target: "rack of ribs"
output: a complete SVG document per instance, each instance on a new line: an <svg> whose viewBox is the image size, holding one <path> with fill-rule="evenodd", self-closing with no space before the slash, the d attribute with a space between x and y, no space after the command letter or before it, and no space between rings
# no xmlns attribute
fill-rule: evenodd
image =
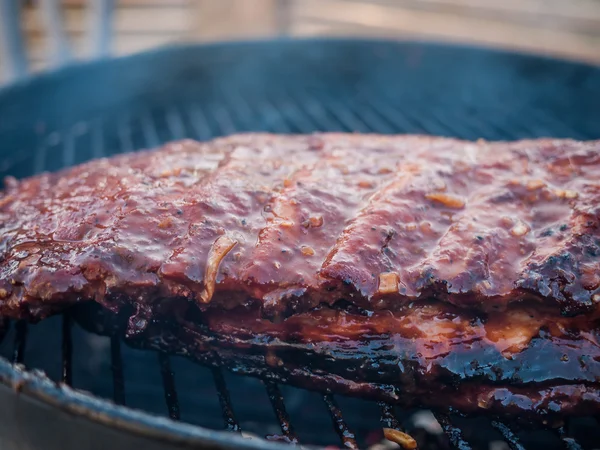
<svg viewBox="0 0 600 450"><path fill-rule="evenodd" d="M33 321L71 309L82 325L100 333L118 333L132 345L156 349L295 385L405 404L541 418L569 414L600 413L600 143L545 139L513 142L469 142L436 137L329 134L298 136L247 134L206 142L180 141L158 149L91 161L56 173L46 173L19 181L8 177L0 203L0 315Z"/></svg>

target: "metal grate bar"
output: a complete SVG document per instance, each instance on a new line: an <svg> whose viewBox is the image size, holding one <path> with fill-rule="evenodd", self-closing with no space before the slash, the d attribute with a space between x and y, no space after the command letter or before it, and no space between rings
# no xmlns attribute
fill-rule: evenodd
<svg viewBox="0 0 600 450"><path fill-rule="evenodd" d="M525 450L525 447L520 443L519 439L509 427L505 424L501 422L497 421L492 421L491 423L492 427L499 431L502 436L506 442L509 446L511 450Z"/></svg>
<svg viewBox="0 0 600 450"><path fill-rule="evenodd" d="M472 120L470 124L477 124L476 129L484 132L487 140L495 140L518 139L522 131L520 127L505 123L509 120L507 116L502 116L503 122L499 122L498 119L490 114L486 114L485 110L477 110L472 113L478 117L478 121ZM485 121L486 122L481 118L485 117Z"/></svg>
<svg viewBox="0 0 600 450"><path fill-rule="evenodd" d="M445 136L456 134L454 129L440 122L435 116L433 106L429 105L426 113L419 111L415 111L414 105L422 105L422 101L403 102L400 104L394 103L392 99L389 99L385 92L373 91L371 97L367 93L366 97L373 106L375 105L370 97L384 99L385 103L381 102L376 103L377 109L382 109L388 113L394 114L395 117L400 116L405 119L404 122L412 123L411 132L422 130L432 134ZM417 129L415 131L415 124Z"/></svg>
<svg viewBox="0 0 600 450"><path fill-rule="evenodd" d="M149 112L147 112L141 115L141 119L142 131L144 135L144 138L149 148L157 148L160 144L160 140L153 120Z"/></svg>
<svg viewBox="0 0 600 450"><path fill-rule="evenodd" d="M260 131L257 127L255 121L257 114L252 111L248 103L239 92L231 92L230 90L220 89L219 92L226 103L229 111L236 116L242 126L243 129L249 131Z"/></svg>
<svg viewBox="0 0 600 450"><path fill-rule="evenodd" d="M66 133L63 148L63 165L66 167L72 166L74 164L75 156L75 138L73 130Z"/></svg>
<svg viewBox="0 0 600 450"><path fill-rule="evenodd" d="M268 131L275 131L283 133L290 133L296 129L299 131L304 132L309 130L314 131L314 127L307 126L306 121L302 119L302 114L298 115L297 110L293 112L291 118L288 111L280 105L282 96L278 95L275 99L265 96L256 101L259 106L257 107L262 116L262 120ZM292 100L286 103L294 106L295 102Z"/></svg>
<svg viewBox="0 0 600 450"><path fill-rule="evenodd" d="M474 106L469 109L463 107L459 110L455 109L457 105L448 106L435 101L435 99L418 101L414 100L410 103L425 104L429 105L425 111L418 111L415 116L414 109L409 109L405 112L413 117L414 121L423 124L426 129L437 134L445 136L455 136L462 139L474 139L485 138L489 139L512 138L517 137L512 133L508 134L508 131L498 133L498 129L486 119L492 115L488 114ZM457 117L464 117L463 121L451 120ZM421 122L422 118L427 118L426 122Z"/></svg>
<svg viewBox="0 0 600 450"><path fill-rule="evenodd" d="M284 114L282 114L280 107L275 105L271 100L265 97L260 99L260 105L259 109L263 117L262 122L265 124L268 131L274 131L284 133L290 133L292 129L289 124L299 125L296 120L291 120ZM300 120L300 125L303 123Z"/></svg>
<svg viewBox="0 0 600 450"><path fill-rule="evenodd" d="M360 116L355 115L347 106L342 104L331 97L325 97L323 104L326 109L341 123L350 131L355 132L367 132L372 131L360 118Z"/></svg>
<svg viewBox="0 0 600 450"><path fill-rule="evenodd" d="M368 131L385 134L389 134L396 133L398 130L391 126L389 122L381 119L377 115L369 105L363 102L355 101L350 102L346 102L346 107L354 111L354 114L368 127Z"/></svg>
<svg viewBox="0 0 600 450"><path fill-rule="evenodd" d="M93 121L91 134L92 146L92 153L94 158L98 158L104 156L104 146L103 127L103 123L101 119L97 119Z"/></svg>
<svg viewBox="0 0 600 450"><path fill-rule="evenodd" d="M437 108L433 108L428 111L430 119L433 120L460 138L467 139L477 139L489 136L489 130L481 120L472 120L456 121L448 123L448 119L454 117L447 112L441 111ZM467 115L463 112L463 116Z"/></svg>
<svg viewBox="0 0 600 450"><path fill-rule="evenodd" d="M564 445L567 450L583 450L583 447L573 438L568 436L568 435L564 427L565 426L558 428L556 431L560 438L563 442Z"/></svg>
<svg viewBox="0 0 600 450"><path fill-rule="evenodd" d="M437 421L438 421L453 447L459 450L471 450L472 448L466 441L463 437L462 430L451 423L450 419L447 414L437 413L433 413Z"/></svg>
<svg viewBox="0 0 600 450"><path fill-rule="evenodd" d="M133 145L131 129L130 122L131 119L129 115L122 119L118 121L118 131L120 146L121 151L126 152L130 152L134 150L134 145Z"/></svg>
<svg viewBox="0 0 600 450"><path fill-rule="evenodd" d="M235 126L231 116L225 107L220 104L213 104L209 106L212 113L212 117L216 120L218 126L221 132L220 134L226 136L235 133L237 130L236 126Z"/></svg>
<svg viewBox="0 0 600 450"><path fill-rule="evenodd" d="M62 317L62 382L70 386L72 385L72 349L73 349L71 332L72 326L72 319L70 313L66 312Z"/></svg>
<svg viewBox="0 0 600 450"><path fill-rule="evenodd" d="M13 357L12 359L13 363L18 364L22 364L24 360L24 356L26 344L27 332L28 327L26 321L18 321L16 324L16 333L14 343Z"/></svg>
<svg viewBox="0 0 600 450"><path fill-rule="evenodd" d="M278 95L276 103L278 106L279 113L294 127L301 133L311 133L317 131L319 128L319 124L309 117L297 106L297 102L290 98L289 94L284 91ZM272 115L276 109L268 98L262 100L266 103L261 104L261 110L268 111Z"/></svg>
<svg viewBox="0 0 600 450"><path fill-rule="evenodd" d="M118 336L111 336L111 368L113 380L113 399L116 404L122 405L126 404L124 384L123 366L122 362L121 347L121 343Z"/></svg>
<svg viewBox="0 0 600 450"><path fill-rule="evenodd" d="M452 136L456 136L465 139L492 138L496 139L500 138L515 137L513 136L506 136L506 133L498 134L497 128L491 125L488 121L483 119L492 116L479 108L479 104L465 106L456 104L448 105L443 102L440 103L437 98L433 97L431 93L427 93L421 100L413 99L411 103L424 104L428 105L426 111L420 111L417 115L429 118L450 132ZM458 117L464 117L465 120L458 121L451 119ZM456 110L457 106L464 106L460 110Z"/></svg>
<svg viewBox="0 0 600 450"><path fill-rule="evenodd" d="M0 343L2 343L9 329L10 324L9 320L5 317L0 317Z"/></svg>
<svg viewBox="0 0 600 450"><path fill-rule="evenodd" d="M517 134L517 138L528 138L540 135L541 130L545 128L536 122L534 123L528 121L524 121L522 117L523 117L524 113L523 111L519 111L514 113L505 115L506 129L512 130L510 134Z"/></svg>
<svg viewBox="0 0 600 450"><path fill-rule="evenodd" d="M319 130L335 131L344 129L344 124L340 123L335 117L331 116L318 101L313 99L308 93L297 94L296 92L286 91L291 100L300 107L299 109L304 112L305 116L310 118L311 121L316 124ZM298 95L302 95L300 100Z"/></svg>
<svg viewBox="0 0 600 450"><path fill-rule="evenodd" d="M564 122L542 110L535 108L531 108L528 113L535 121L543 126L548 130L552 130L556 133L563 133L564 135L574 139L582 140L589 139L589 137L564 123Z"/></svg>
<svg viewBox="0 0 600 450"><path fill-rule="evenodd" d="M212 371L215 384L219 400L221 407L226 429L229 431L241 432L241 428L236 419L233 410L229 394L221 369L217 368L213 368Z"/></svg>
<svg viewBox="0 0 600 450"><path fill-rule="evenodd" d="M340 121L338 117L331 115L318 100L310 97L307 95L305 101L299 103L308 116L312 117L316 123L320 124L320 128L330 131L343 130L352 130L347 125Z"/></svg>
<svg viewBox="0 0 600 450"><path fill-rule="evenodd" d="M400 424L395 415L393 406L388 404L384 402L378 402L381 410L381 421L385 427L394 429L401 430Z"/></svg>
<svg viewBox="0 0 600 450"><path fill-rule="evenodd" d="M392 435L388 437L388 430L384 430L384 436L388 439L398 443L403 448L410 449L414 449L418 447L417 441L409 435L405 433L400 423L396 417L393 406L384 402L378 402L381 410L381 414L380 419L384 427L388 429L396 430L403 434L402 439L402 444L397 440L395 439L401 437Z"/></svg>
<svg viewBox="0 0 600 450"><path fill-rule="evenodd" d="M490 108L482 109L480 104L472 104L468 105L461 105L463 108L455 115L466 117L476 117L478 120L465 121L465 123L474 124L483 124L482 118L486 118L485 122L488 126L486 135L493 139L514 139L519 137L519 131L524 132L526 137L543 137L548 134L548 130L554 130L559 133L562 133L576 139L586 139L584 135L544 111L531 106L513 111L502 111L497 108L489 109ZM506 126L500 128L493 122L488 120L495 117L504 117L506 121ZM530 120L522 120L525 115ZM474 113L469 115L469 110ZM490 135L490 127L493 128Z"/></svg>
<svg viewBox="0 0 600 450"><path fill-rule="evenodd" d="M365 103L370 106L373 111L383 119L395 127L394 132L398 133L399 132L405 133L409 132L414 133L424 133L425 129L421 124L414 121L402 112L384 103L377 101L376 97L367 95L364 99Z"/></svg>
<svg viewBox="0 0 600 450"><path fill-rule="evenodd" d="M200 140L207 140L211 138L213 134L208 124L208 121L205 115L200 106L196 104L191 104L187 109L188 116L189 116L191 125L196 135L196 138Z"/></svg>
<svg viewBox="0 0 600 450"><path fill-rule="evenodd" d="M495 127L487 121L483 121L482 118L487 116L484 112L475 110L478 105L470 105L471 112L464 109L455 113L446 105L436 102L437 99L432 97L430 93L420 92L424 95L407 102L407 104L428 105L425 111L420 111L415 115L413 109L406 109L405 115L411 116L413 122L418 123L427 130L434 133L446 136L456 136L460 138L476 138L487 137L488 139L495 138L508 137L497 133L497 127ZM448 123L447 119L453 117L461 116L470 120L456 121ZM375 94L378 98L386 98L384 93L380 92ZM427 117L428 119L424 124L420 117Z"/></svg>
<svg viewBox="0 0 600 450"><path fill-rule="evenodd" d="M34 174L38 174L44 171L46 163L47 149L46 138L41 138L38 146L34 155L33 164L33 170Z"/></svg>
<svg viewBox="0 0 600 450"><path fill-rule="evenodd" d="M482 108L480 104L467 106L463 105L462 110L456 113L465 117L474 118L472 121L485 127L486 136L490 139L498 140L517 139L525 133L527 136L527 129L523 125L524 122L521 116L521 112L516 116L512 115L508 112L506 113L498 114L488 108ZM501 116L503 122L499 123L498 120Z"/></svg>
<svg viewBox="0 0 600 450"><path fill-rule="evenodd" d="M502 124L497 122L492 119L492 115L483 110L476 110L472 112L478 117L478 121L473 120L469 123L477 125L476 130L484 131L486 139L491 140L495 140L518 139L520 135L520 131L523 127L516 126L511 124L507 126L506 122L508 119L506 115L502 118L506 121ZM486 121L482 121L482 117L486 117ZM461 113L465 115L469 113Z"/></svg>
<svg viewBox="0 0 600 450"><path fill-rule="evenodd" d="M298 443L298 439L296 434L293 429L288 413L287 413L282 395L276 383L268 380L264 380L268 395L285 437L290 443Z"/></svg>
<svg viewBox="0 0 600 450"><path fill-rule="evenodd" d="M331 416L334 427L339 436L344 446L349 449L357 449L359 448L356 441L354 433L349 429L343 418L342 413L331 394L325 394L323 397Z"/></svg>
<svg viewBox="0 0 600 450"><path fill-rule="evenodd" d="M430 134L442 136L457 136L462 138L466 137L464 132L462 130L458 130L454 127L449 126L439 120L435 114L422 114L413 110L410 108L406 108L405 115L410 116L415 123L417 123ZM432 113L435 110L431 109ZM459 133L456 131L462 131Z"/></svg>
<svg viewBox="0 0 600 450"><path fill-rule="evenodd" d="M172 139L177 140L183 139L186 135L185 131L185 127L182 116L180 112L176 106L172 106L167 110L166 115L166 120L169 131Z"/></svg>
<svg viewBox="0 0 600 450"><path fill-rule="evenodd" d="M416 120L412 120L405 115L400 115L401 113L391 106L386 104L378 103L375 96L367 96L361 103L361 115L366 123L372 124L376 127L381 128L377 121L382 119L386 122L394 124L397 128L391 131L395 132L410 130L414 132L424 131L424 128ZM456 116L461 115L472 119L462 123L461 135L480 136L496 139L517 138L518 136L512 131L505 127L499 127L498 124L482 120L482 117L492 116L491 113L476 109L473 107L471 112L463 111L457 111ZM427 114L435 118L436 122L440 123L448 130L456 130L456 124L448 125L444 123L446 115L440 114L434 110L430 110ZM373 114L368 109L374 110L382 118L368 116ZM511 128L516 128L511 123Z"/></svg>
<svg viewBox="0 0 600 450"><path fill-rule="evenodd" d="M163 386L165 395L165 399L168 409L169 417L174 420L180 420L180 411L174 379L174 375L171 369L169 356L165 353L159 351L158 356L159 364L163 381Z"/></svg>

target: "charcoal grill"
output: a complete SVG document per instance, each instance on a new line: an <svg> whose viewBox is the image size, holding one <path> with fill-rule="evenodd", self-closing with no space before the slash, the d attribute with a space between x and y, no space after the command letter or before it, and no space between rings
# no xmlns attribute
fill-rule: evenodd
<svg viewBox="0 0 600 450"><path fill-rule="evenodd" d="M500 140L551 136L584 140L600 138L600 67L487 49L413 42L312 39L216 44L165 48L125 58L78 64L17 83L0 91L0 175L27 176L45 170L55 170L93 158L157 146L163 142L186 137L202 140L238 132L310 133L317 131L348 131L390 133L423 133L471 139ZM290 443L329 445L357 448L367 442L367 430L385 427L403 429L409 413L389 405L361 402L279 386L267 378L261 381L195 365L177 358L129 349L117 339L86 334L67 314L31 326L18 321L3 328L0 365L0 448L16 449L169 448L283 448ZM492 419L459 417L451 411L435 411L441 434L435 436L412 430L421 439L421 448L486 448L492 440L498 449L551 448L581 449L600 446L598 427L593 417L532 430L524 426ZM270 435L270 440L242 438L241 429L263 436ZM240 408L248 418L239 422Z"/></svg>

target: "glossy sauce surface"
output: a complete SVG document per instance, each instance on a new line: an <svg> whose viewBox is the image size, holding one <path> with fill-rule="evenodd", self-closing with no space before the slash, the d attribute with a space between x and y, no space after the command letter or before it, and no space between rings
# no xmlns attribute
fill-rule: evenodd
<svg viewBox="0 0 600 450"><path fill-rule="evenodd" d="M416 371L431 382L443 375L451 375L461 380L477 378L481 381L509 383L513 385L562 381L595 383L600 381L600 347L597 323L581 316L575 318L557 317L533 304L512 306L502 314L491 314L483 317L469 314L454 306L428 302L413 305L395 313L387 311L356 313L322 306L310 312L297 314L278 323L262 318L258 310L208 311L203 318L210 331L220 336L230 336L251 341L294 343L322 351L334 358L336 353L355 352L356 364L363 358L371 364L383 361L392 365L413 365ZM387 382L394 383L392 375Z"/></svg>
<svg viewBox="0 0 600 450"><path fill-rule="evenodd" d="M141 328L163 298L185 297L205 308L231 308L258 300L266 317L284 317L343 299L365 309L398 311L414 300L426 298L482 311L503 310L508 303L534 300L569 315L595 311L600 300L600 143L559 140L542 140L511 143L466 142L432 137L327 134L310 136L239 135L206 143L185 142L169 144L163 149L90 162L62 172L37 176L23 181L9 180L0 204L1 237L0 242L0 313L11 316L42 317L78 300L95 299L111 309L134 303Z"/></svg>

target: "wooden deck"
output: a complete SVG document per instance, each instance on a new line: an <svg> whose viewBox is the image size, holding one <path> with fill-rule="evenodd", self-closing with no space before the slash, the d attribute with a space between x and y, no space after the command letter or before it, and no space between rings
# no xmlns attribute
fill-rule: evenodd
<svg viewBox="0 0 600 450"><path fill-rule="evenodd" d="M304 36L370 36L472 43L546 54L600 63L600 0L328 0L116 0L117 8L114 24L114 53L125 54L173 42L242 39L281 35ZM48 66L51 53L39 9L34 0L24 8L22 21L31 64L35 71ZM73 53L78 57L86 57L89 45L86 33L88 19L85 0L63 0L65 25L72 45Z"/></svg>

